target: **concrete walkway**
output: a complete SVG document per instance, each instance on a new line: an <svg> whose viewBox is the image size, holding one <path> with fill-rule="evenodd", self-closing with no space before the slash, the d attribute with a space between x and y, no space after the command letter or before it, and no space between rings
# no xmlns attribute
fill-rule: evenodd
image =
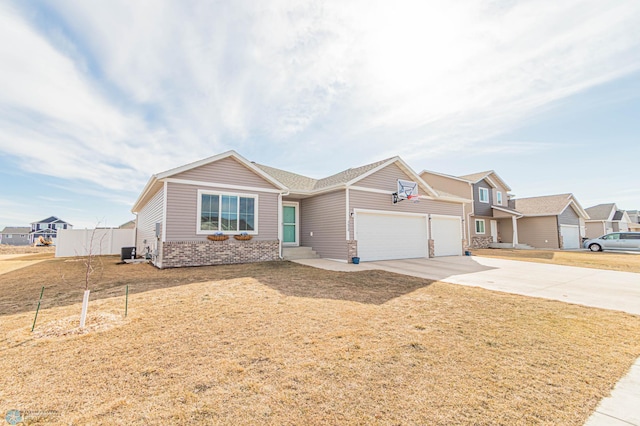
<svg viewBox="0 0 640 426"><path fill-rule="evenodd" d="M622 311L640 316L640 274L614 271L478 257L473 257L447 257L432 259L419 259L367 262L356 265L321 259L304 259L295 262L328 270L350 272L375 269L462 285L482 287L487 289L561 301L593 307ZM620 380L612 392L611 397L604 398L584 426L640 426L640 357L625 377Z"/></svg>

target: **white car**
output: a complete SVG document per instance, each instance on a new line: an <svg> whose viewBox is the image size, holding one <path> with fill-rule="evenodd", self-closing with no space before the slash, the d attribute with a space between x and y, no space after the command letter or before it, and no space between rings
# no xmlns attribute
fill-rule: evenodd
<svg viewBox="0 0 640 426"><path fill-rule="evenodd" d="M595 252L606 250L640 250L640 232L616 232L604 235L597 238L588 240L583 243L583 247Z"/></svg>

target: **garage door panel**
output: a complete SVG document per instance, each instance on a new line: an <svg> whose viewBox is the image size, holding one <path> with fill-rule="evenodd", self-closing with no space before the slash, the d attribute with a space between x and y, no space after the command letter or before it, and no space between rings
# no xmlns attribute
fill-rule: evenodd
<svg viewBox="0 0 640 426"><path fill-rule="evenodd" d="M424 258L428 256L427 226L426 217L417 215L404 215L358 212L356 216L356 236L358 243L358 255L362 261L369 261L414 258Z"/></svg>
<svg viewBox="0 0 640 426"><path fill-rule="evenodd" d="M579 228L580 227L576 226L560 225L561 234L563 241L563 249L580 249L580 235Z"/></svg>
<svg viewBox="0 0 640 426"><path fill-rule="evenodd" d="M455 216L449 217L432 217L431 224L432 238L434 241L434 256L458 256L462 254L462 230L460 217Z"/></svg>

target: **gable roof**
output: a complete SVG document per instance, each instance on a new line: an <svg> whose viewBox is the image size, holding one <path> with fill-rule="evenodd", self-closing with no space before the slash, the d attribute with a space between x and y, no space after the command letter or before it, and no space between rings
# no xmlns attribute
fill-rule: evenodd
<svg viewBox="0 0 640 426"><path fill-rule="evenodd" d="M31 224L46 223L67 223L58 218L54 216L52 216L45 219L39 221L33 222L31 222Z"/></svg>
<svg viewBox="0 0 640 426"><path fill-rule="evenodd" d="M3 229L0 233L5 234L27 234L31 231L31 227L12 227L8 226Z"/></svg>
<svg viewBox="0 0 640 426"><path fill-rule="evenodd" d="M310 193L317 192L333 188L352 185L372 174L394 163L395 163L406 173L411 177L429 194L437 197L438 193L418 176L401 158L396 156L354 168L350 168L324 178L316 179L278 169L260 164L256 164L257 167L272 175L284 184L293 192L305 192Z"/></svg>
<svg viewBox="0 0 640 426"><path fill-rule="evenodd" d="M152 176L136 201L131 211L135 213L163 186L162 180L183 172L229 157L233 158L271 183L284 193L286 191L311 195L313 194L351 186L391 164L395 164L419 185L428 196L448 201L459 202L469 201L453 195L444 193L440 195L398 156L389 158L358 167L348 169L321 179L316 179L268 166L248 161L232 150L215 156L156 174Z"/></svg>
<svg viewBox="0 0 640 426"><path fill-rule="evenodd" d="M482 180L487 179L492 186L496 186L494 181L496 181L508 191L512 190L500 177L494 170L485 171L466 175L464 175L458 177L469 181L475 184Z"/></svg>
<svg viewBox="0 0 640 426"><path fill-rule="evenodd" d="M601 221L605 221L612 220L613 213L616 208L615 203L604 203L606 204L601 204L587 208L586 210L592 220Z"/></svg>
<svg viewBox="0 0 640 426"><path fill-rule="evenodd" d="M613 218L613 220L621 220L623 216L624 211L617 210L614 215Z"/></svg>
<svg viewBox="0 0 640 426"><path fill-rule="evenodd" d="M525 216L553 216L562 214L570 205L577 214L585 219L589 219L589 215L580 205L571 193L516 199L515 200L515 209Z"/></svg>
<svg viewBox="0 0 640 426"><path fill-rule="evenodd" d="M131 212L137 212L143 204L143 202L156 193L162 185L162 180L186 171L194 169L226 158L233 158L248 169L252 171L281 190L287 190L286 186L269 174L265 172L254 164L243 157L233 150L226 152L162 172L151 176L151 177L133 206Z"/></svg>

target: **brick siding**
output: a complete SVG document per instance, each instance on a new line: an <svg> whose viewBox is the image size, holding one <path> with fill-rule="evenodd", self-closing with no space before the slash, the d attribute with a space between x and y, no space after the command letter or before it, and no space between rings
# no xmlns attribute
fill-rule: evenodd
<svg viewBox="0 0 640 426"><path fill-rule="evenodd" d="M279 241L237 241L231 238L225 241L192 241L166 242L162 244L162 255L159 267L165 268L227 264L236 264L279 260Z"/></svg>

